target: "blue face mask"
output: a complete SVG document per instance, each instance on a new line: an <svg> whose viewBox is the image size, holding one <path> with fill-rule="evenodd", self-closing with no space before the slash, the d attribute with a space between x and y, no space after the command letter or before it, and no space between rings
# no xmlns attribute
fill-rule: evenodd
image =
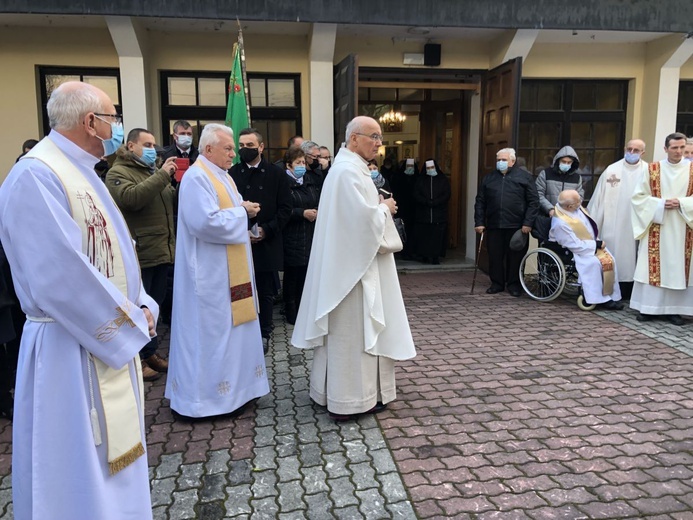
<svg viewBox="0 0 693 520"><path fill-rule="evenodd" d="M427 169L426 172L427 175L433 177L431 176L436 176L438 173L436 169L434 168L430 168L432 169Z"/></svg>
<svg viewBox="0 0 693 520"><path fill-rule="evenodd" d="M370 170L370 175L373 180L375 180L380 174L379 170L375 169L377 170Z"/></svg>
<svg viewBox="0 0 693 520"><path fill-rule="evenodd" d="M143 147L142 151L142 155L140 157L141 161L148 166L152 166L156 163L157 154L155 148L151 148Z"/></svg>
<svg viewBox="0 0 693 520"><path fill-rule="evenodd" d="M564 173L566 173L571 169L572 165L572 164L559 163L559 170Z"/></svg>
<svg viewBox="0 0 693 520"><path fill-rule="evenodd" d="M180 148L184 150L187 150L192 144L192 136L186 135L185 134L181 135L176 134L177 139L177 143Z"/></svg>
<svg viewBox="0 0 693 520"><path fill-rule="evenodd" d="M640 155L636 153L626 152L624 156L625 161L630 164L636 164L638 163L640 159Z"/></svg>
<svg viewBox="0 0 693 520"><path fill-rule="evenodd" d="M508 161L504 160L498 160L496 164L496 167L498 171L503 172L507 170L508 168Z"/></svg>
<svg viewBox="0 0 693 520"><path fill-rule="evenodd" d="M407 167L404 172L407 175L414 175L415 172L414 167Z"/></svg>
<svg viewBox="0 0 693 520"><path fill-rule="evenodd" d="M102 141L105 156L109 156L116 152L117 149L122 145L124 137L124 132L122 124L117 123L113 122L111 125L111 130L112 134L111 138L107 139L103 139L97 135L96 137ZM98 116L94 116L105 122L107 122L102 118Z"/></svg>
<svg viewBox="0 0 693 520"><path fill-rule="evenodd" d="M306 167L302 165L298 165L294 167L294 175L297 179L302 177L305 175L306 171Z"/></svg>

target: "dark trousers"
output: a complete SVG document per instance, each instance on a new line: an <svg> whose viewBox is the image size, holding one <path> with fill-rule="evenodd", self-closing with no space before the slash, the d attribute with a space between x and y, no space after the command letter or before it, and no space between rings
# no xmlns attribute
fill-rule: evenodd
<svg viewBox="0 0 693 520"><path fill-rule="evenodd" d="M259 272L255 272L255 278L259 307L259 319L262 338L270 338L273 327L272 323L273 319L273 310L274 298L277 293L276 286L275 277L277 273L274 271L263 271Z"/></svg>
<svg viewBox="0 0 693 520"><path fill-rule="evenodd" d="M307 266L285 266L283 282L283 298L285 305L285 311L287 320L292 324L295 320L296 314L300 305L302 294L307 272Z"/></svg>
<svg viewBox="0 0 693 520"><path fill-rule="evenodd" d="M161 264L157 266L142 268L142 281L145 292L161 306L166 296L167 284L167 275L170 264ZM153 337L140 351L140 359L146 359L156 353L158 345L157 337Z"/></svg>
<svg viewBox="0 0 693 520"><path fill-rule="evenodd" d="M528 249L528 244L520 251L514 251L509 248L510 239L518 229L487 229L485 233L485 237L489 259L489 275L492 283L492 287L502 289L514 289L521 290L519 278L519 268L522 260Z"/></svg>

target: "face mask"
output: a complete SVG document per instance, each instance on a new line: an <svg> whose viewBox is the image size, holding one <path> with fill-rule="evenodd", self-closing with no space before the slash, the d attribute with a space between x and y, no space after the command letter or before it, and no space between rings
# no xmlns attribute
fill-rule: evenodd
<svg viewBox="0 0 693 520"><path fill-rule="evenodd" d="M426 172L427 175L432 176L436 176L438 173L436 169L427 169Z"/></svg>
<svg viewBox="0 0 693 520"><path fill-rule="evenodd" d="M178 146L182 149L187 150L192 144L192 136L186 135L176 135L177 141Z"/></svg>
<svg viewBox="0 0 693 520"><path fill-rule="evenodd" d="M571 169L572 165L573 164L570 164L560 163L559 166L560 171L564 173L566 173Z"/></svg>
<svg viewBox="0 0 693 520"><path fill-rule="evenodd" d="M154 166L157 156L156 150L153 148L149 148L143 147L142 151L142 155L140 157L143 163L149 166Z"/></svg>
<svg viewBox="0 0 693 520"><path fill-rule="evenodd" d="M414 175L415 172L413 167L407 167L404 172L407 175Z"/></svg>
<svg viewBox="0 0 693 520"><path fill-rule="evenodd" d="M373 180L375 180L380 174L381 173L377 170L370 170L370 175Z"/></svg>
<svg viewBox="0 0 693 520"><path fill-rule="evenodd" d="M313 159L309 165L312 170L317 170L320 166L318 159Z"/></svg>
<svg viewBox="0 0 693 520"><path fill-rule="evenodd" d="M638 163L640 159L640 155L636 153L634 153L626 152L624 156L626 162L630 164L634 164Z"/></svg>
<svg viewBox="0 0 693 520"><path fill-rule="evenodd" d="M258 157L259 153L259 148L249 148L240 148L239 155L242 161L246 163L251 163Z"/></svg>
<svg viewBox="0 0 693 520"><path fill-rule="evenodd" d="M294 167L294 176L298 179L299 179L305 175L306 171L306 167L302 165L298 165Z"/></svg>
<svg viewBox="0 0 693 520"><path fill-rule="evenodd" d="M111 125L111 130L112 136L108 139L103 139L97 135L96 137L101 140L103 145L104 151L104 156L109 156L116 152L117 149L122 145L124 137L124 131L122 125L114 122ZM102 121L107 122L105 121L99 117Z"/></svg>
<svg viewBox="0 0 693 520"><path fill-rule="evenodd" d="M508 168L508 161L504 160L498 160L496 164L497 170L503 172L507 170Z"/></svg>

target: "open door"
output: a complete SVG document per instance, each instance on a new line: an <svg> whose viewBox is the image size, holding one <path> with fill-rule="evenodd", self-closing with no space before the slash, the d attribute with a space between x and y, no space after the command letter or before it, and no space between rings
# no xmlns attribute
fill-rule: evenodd
<svg viewBox="0 0 693 520"><path fill-rule="evenodd" d="M358 56L355 54L350 54L334 67L334 136L335 140L334 149L334 155L336 155L345 139L345 133L346 125L357 115L358 105Z"/></svg>
<svg viewBox="0 0 693 520"><path fill-rule="evenodd" d="M490 70L482 75L481 88L481 118L478 187L483 176L495 169L497 151L506 147L518 148L520 96L522 69L522 58L518 57ZM488 255L484 242L479 259L479 267L488 273ZM477 236L477 249L479 239Z"/></svg>
<svg viewBox="0 0 693 520"><path fill-rule="evenodd" d="M460 240L464 243L463 236L464 230L461 230L464 212L464 208L466 177L463 165L464 143L462 125L462 100L448 101L429 102L422 106L420 121L420 139L419 158L423 167L423 161L429 158L434 158L449 177L451 185L451 197L448 207L449 219L448 217L447 246L451 249L458 247Z"/></svg>

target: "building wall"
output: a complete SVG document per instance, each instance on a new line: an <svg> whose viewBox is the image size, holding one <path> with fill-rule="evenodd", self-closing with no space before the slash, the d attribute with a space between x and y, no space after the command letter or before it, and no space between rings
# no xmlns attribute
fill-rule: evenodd
<svg viewBox="0 0 693 520"><path fill-rule="evenodd" d="M5 122L0 138L0 182L4 179L20 153L22 143L27 139L40 137L40 94L36 65L61 66L118 67L118 57L107 29L83 29L45 28L35 29L24 27L3 27L0 31L0 68L3 72L0 76L0 112Z"/></svg>

